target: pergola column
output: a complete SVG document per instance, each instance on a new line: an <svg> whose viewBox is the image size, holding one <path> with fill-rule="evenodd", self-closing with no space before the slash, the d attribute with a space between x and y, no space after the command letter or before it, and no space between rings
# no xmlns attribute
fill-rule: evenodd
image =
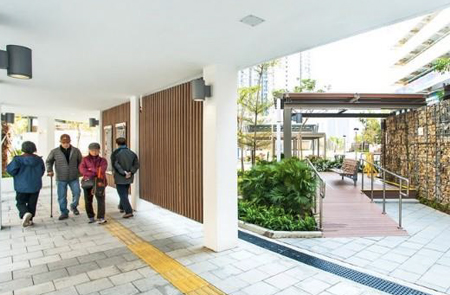
<svg viewBox="0 0 450 295"><path fill-rule="evenodd" d="M291 124L292 118L291 116L292 112L292 108L284 106L283 127L283 134L284 154L284 158L291 158L292 156L292 128Z"/></svg>

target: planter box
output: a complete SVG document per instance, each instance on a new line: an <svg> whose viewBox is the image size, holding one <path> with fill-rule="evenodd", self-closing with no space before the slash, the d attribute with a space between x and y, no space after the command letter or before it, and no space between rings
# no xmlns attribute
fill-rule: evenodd
<svg viewBox="0 0 450 295"><path fill-rule="evenodd" d="M13 192L14 190L14 182L12 177L8 178L2 178L1 181L1 191L4 192Z"/></svg>
<svg viewBox="0 0 450 295"><path fill-rule="evenodd" d="M275 231L271 230L252 224L248 223L238 220L238 225L239 227L266 237L274 239L287 238L322 238L322 231Z"/></svg>

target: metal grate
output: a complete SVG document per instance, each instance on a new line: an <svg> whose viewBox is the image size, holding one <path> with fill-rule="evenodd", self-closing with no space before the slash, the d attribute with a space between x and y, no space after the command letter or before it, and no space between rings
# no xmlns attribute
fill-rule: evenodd
<svg viewBox="0 0 450 295"><path fill-rule="evenodd" d="M315 257L292 249L288 247L269 241L245 232L239 231L239 238L250 243L292 259L319 269L339 276L386 293L397 295L429 295L429 294L389 281L367 274Z"/></svg>

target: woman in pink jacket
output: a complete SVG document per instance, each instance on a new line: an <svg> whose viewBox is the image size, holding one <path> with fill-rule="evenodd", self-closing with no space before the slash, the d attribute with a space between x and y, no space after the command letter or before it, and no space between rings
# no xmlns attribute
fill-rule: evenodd
<svg viewBox="0 0 450 295"><path fill-rule="evenodd" d="M100 145L97 143L91 143L89 146L89 155L83 158L79 168L80 172L83 176L82 181L82 185L84 193L85 203L85 208L89 219L89 223L95 223L95 213L93 209L93 204L94 190L96 178L100 178L106 186L106 179L105 175L107 167L107 160L99 156L100 150ZM97 202L97 223L102 224L106 222L105 217L105 193L95 193L95 195Z"/></svg>

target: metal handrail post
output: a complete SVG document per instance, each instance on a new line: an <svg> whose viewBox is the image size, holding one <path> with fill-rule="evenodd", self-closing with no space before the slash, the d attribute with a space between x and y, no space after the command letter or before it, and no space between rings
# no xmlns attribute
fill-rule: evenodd
<svg viewBox="0 0 450 295"><path fill-rule="evenodd" d="M371 202L374 202L374 173L371 173Z"/></svg>
<svg viewBox="0 0 450 295"><path fill-rule="evenodd" d="M322 192L320 195L319 205L320 209L319 214L319 229L322 230L323 228L323 201Z"/></svg>
<svg viewBox="0 0 450 295"><path fill-rule="evenodd" d="M361 169L362 171L361 184L362 187L361 188L362 191L364 191L364 170L363 163L361 160Z"/></svg>
<svg viewBox="0 0 450 295"><path fill-rule="evenodd" d="M398 228L401 229L402 229L402 179L399 179L399 224Z"/></svg>
<svg viewBox="0 0 450 295"><path fill-rule="evenodd" d="M383 172L383 214L386 214L385 206L386 200L386 172L399 180L399 224L398 228L402 230L402 208L403 196L409 197L410 183L409 179L394 173L380 166L362 159L360 161L371 165ZM403 183L405 183L407 187L406 188L406 193L403 192ZM372 187L371 198L373 203L373 185ZM373 173L372 175L372 181L373 179Z"/></svg>
<svg viewBox="0 0 450 295"><path fill-rule="evenodd" d="M383 210L382 214L386 214L386 173L384 169L383 171Z"/></svg>

